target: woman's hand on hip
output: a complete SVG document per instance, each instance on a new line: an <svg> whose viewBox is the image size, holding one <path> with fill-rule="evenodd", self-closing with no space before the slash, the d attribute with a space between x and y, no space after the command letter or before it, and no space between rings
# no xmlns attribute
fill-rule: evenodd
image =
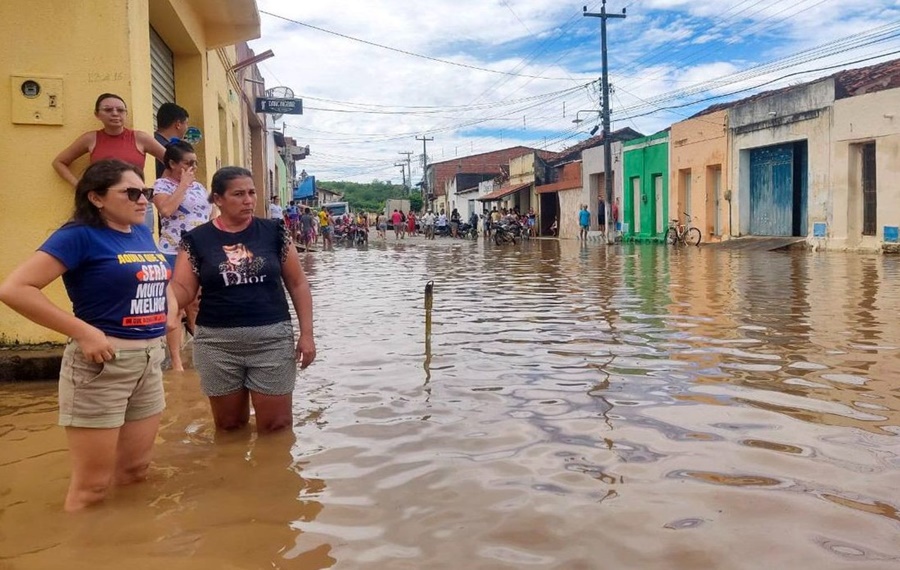
<svg viewBox="0 0 900 570"><path fill-rule="evenodd" d="M115 357L115 350L106 335L101 331L95 327L90 326L85 330L84 334L73 338L78 344L86 359L96 363L100 363L111 360Z"/></svg>
<svg viewBox="0 0 900 570"><path fill-rule="evenodd" d="M301 335L297 343L296 352L296 359L300 364L300 368L304 369L310 365L315 360L316 352L315 341L311 335Z"/></svg>

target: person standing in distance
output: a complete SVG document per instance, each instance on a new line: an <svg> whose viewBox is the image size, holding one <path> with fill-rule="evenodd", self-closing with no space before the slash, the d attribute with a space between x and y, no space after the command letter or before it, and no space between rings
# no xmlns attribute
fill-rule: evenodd
<svg viewBox="0 0 900 570"><path fill-rule="evenodd" d="M145 479L165 402L161 367L168 310L173 308L167 297L170 266L157 250L151 233L142 223L153 189L145 188L141 170L136 166L114 159L97 161L85 170L75 189L74 210L71 220L54 232L34 254L12 272L0 286L0 300L30 320L70 338L62 356L59 383L59 424L65 427L73 471L64 505L66 511L76 511L106 499L110 486L135 483ZM61 276L74 314L54 305L41 290Z"/></svg>
<svg viewBox="0 0 900 570"><path fill-rule="evenodd" d="M399 240L401 236L403 229L403 225L402 215L398 209L394 209L394 210L391 216L391 220L395 234L395 240Z"/></svg>
<svg viewBox="0 0 900 570"><path fill-rule="evenodd" d="M299 224L302 242L306 251L309 251L313 244L314 240L314 227L316 223L316 220L310 208L309 207L305 207L301 216Z"/></svg>
<svg viewBox="0 0 900 570"><path fill-rule="evenodd" d="M425 239L429 239L433 240L435 236L435 216L433 211L429 210L425 215L422 220L423 228Z"/></svg>
<svg viewBox="0 0 900 570"><path fill-rule="evenodd" d="M580 228L579 239L583 240L587 240L588 231L590 223L590 216L587 205L582 205L582 208L579 213L579 224Z"/></svg>
<svg viewBox="0 0 900 570"><path fill-rule="evenodd" d="M616 197L612 206L611 212L612 220L611 220L614 225L614 230L617 232L621 231L620 221L619 216L619 199L620 198Z"/></svg>
<svg viewBox="0 0 900 570"><path fill-rule="evenodd" d="M280 197L276 195L271 197L270 205L269 203L268 208L268 218L275 220L284 220L284 213L283 209L280 205Z"/></svg>
<svg viewBox="0 0 900 570"><path fill-rule="evenodd" d="M319 228L323 241L323 248L328 250L332 245L332 220L330 215L326 208L323 205L318 213Z"/></svg>
<svg viewBox="0 0 900 570"><path fill-rule="evenodd" d="M222 430L240 429L248 424L251 403L255 412L257 433L268 433L293 426L292 395L297 378L297 362L304 369L315 360L316 350L313 334L313 308L310 287L283 220L265 219L254 217L257 195L251 172L239 167L223 167L212 178L211 198L221 213L219 217L192 230L183 236L171 287L180 306L191 302L202 287L194 347L194 365L199 374L202 391L208 396L216 428ZM296 342L285 292L287 291L300 324L300 337Z"/></svg>

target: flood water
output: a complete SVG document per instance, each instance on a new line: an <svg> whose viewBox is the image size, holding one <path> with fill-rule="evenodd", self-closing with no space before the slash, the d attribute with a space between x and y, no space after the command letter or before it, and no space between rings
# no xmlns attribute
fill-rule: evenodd
<svg viewBox="0 0 900 570"><path fill-rule="evenodd" d="M848 254L732 252L711 249L600 245L545 241L499 247L448 240L411 241L307 255L303 260L314 289L318 361L298 377L294 432L261 439L246 433L217 438L194 372L166 375L168 401L150 479L143 485L118 490L104 506L75 516L61 513L69 472L63 430L57 426L54 384L0 385L0 566L3 570L128 568L201 569L437 568L672 569L900 569L900 258ZM435 281L431 334L426 336L423 289L429 278Z"/></svg>

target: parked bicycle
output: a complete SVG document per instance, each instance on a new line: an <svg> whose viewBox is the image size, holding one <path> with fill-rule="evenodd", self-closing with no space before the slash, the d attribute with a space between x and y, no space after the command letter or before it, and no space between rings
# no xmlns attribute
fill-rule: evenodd
<svg viewBox="0 0 900 570"><path fill-rule="evenodd" d="M682 224L676 219L671 220L665 235L665 243L671 245L675 245L679 243L685 245L694 245L699 246L702 238L701 231L697 228L692 226L690 214L684 213L686 217L686 223Z"/></svg>

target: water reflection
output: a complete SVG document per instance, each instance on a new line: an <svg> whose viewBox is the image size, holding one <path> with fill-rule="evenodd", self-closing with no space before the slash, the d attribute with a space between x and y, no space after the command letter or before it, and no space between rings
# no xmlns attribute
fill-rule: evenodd
<svg viewBox="0 0 900 570"><path fill-rule="evenodd" d="M319 361L300 376L295 399L296 428L286 438L213 440L208 411L191 374L166 378L170 401L151 484L125 492L75 526L57 513L67 474L61 433L54 426L53 387L0 386L1 561L13 560L16 569L79 565L100 569L127 554L137 567L346 568L684 568L835 567L886 568L900 563L897 475L900 464L900 419L898 326L900 259L836 254L734 252L649 246L606 247L542 240L503 248L462 241L406 241L302 256L315 292ZM424 283L435 280L433 307L425 312Z"/></svg>

